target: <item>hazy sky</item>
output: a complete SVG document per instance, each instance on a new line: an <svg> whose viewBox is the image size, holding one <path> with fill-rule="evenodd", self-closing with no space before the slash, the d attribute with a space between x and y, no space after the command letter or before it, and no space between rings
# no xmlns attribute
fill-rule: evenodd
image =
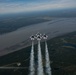
<svg viewBox="0 0 76 75"><path fill-rule="evenodd" d="M37 11L42 10L47 10L50 9L48 10L58 9L71 8L75 8L76 6L76 0L0 0L0 14L12 13L23 12Z"/></svg>

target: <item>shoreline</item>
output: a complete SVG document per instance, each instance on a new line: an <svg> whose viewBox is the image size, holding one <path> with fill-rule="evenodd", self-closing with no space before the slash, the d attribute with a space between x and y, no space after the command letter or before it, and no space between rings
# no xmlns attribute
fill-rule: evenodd
<svg viewBox="0 0 76 75"><path fill-rule="evenodd" d="M8 48L4 50L1 51L1 53L0 53L0 57L5 56L11 53L17 52L23 49L25 49L29 47L31 47L31 43L27 45L16 49L14 49L12 50L10 49L11 47L9 49ZM48 41L52 40L52 39L59 38L67 35L69 35L73 33L76 33L76 31L70 32L62 35L59 35L59 36L54 37L47 40ZM36 40L34 45L36 45L37 44L37 41ZM44 42L43 40L41 41L42 44ZM2 54L3 53L5 52L5 54ZM7 51L6 53L5 51ZM2 55L1 55L2 54Z"/></svg>
<svg viewBox="0 0 76 75"><path fill-rule="evenodd" d="M63 20L56 23L55 20L56 21L57 21L61 19L60 17L60 19L54 20L52 21L55 22L55 23L51 24L49 24L53 22L51 21L43 23L41 23L34 25L26 27L23 29L12 32L6 35L0 36L0 51L1 51L7 48L7 49L11 47L13 48L15 46L16 47L17 46L21 46L21 48L24 44L24 48L27 44L27 47L29 43L31 46L31 42L29 37L33 34L35 34L40 31L40 33L44 34L44 33L48 35L49 36L48 40L49 39L62 35L72 32L76 31L76 18L69 18L71 19L67 18L68 19L64 18L62 19ZM7 51L8 53L8 50L4 51L6 52ZM11 50L10 48L9 51Z"/></svg>

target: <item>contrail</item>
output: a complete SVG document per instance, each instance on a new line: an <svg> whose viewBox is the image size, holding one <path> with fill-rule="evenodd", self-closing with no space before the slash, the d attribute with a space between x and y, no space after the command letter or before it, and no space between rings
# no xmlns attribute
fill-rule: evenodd
<svg viewBox="0 0 76 75"><path fill-rule="evenodd" d="M28 75L34 75L35 74L34 63L34 42L32 40L32 44L30 57L30 74Z"/></svg>
<svg viewBox="0 0 76 75"><path fill-rule="evenodd" d="M43 70L42 59L41 51L40 40L38 40L38 69L37 73L38 71L37 75L44 75L43 72Z"/></svg>
<svg viewBox="0 0 76 75"><path fill-rule="evenodd" d="M47 75L52 75L51 71L50 62L48 50L47 43L45 40L45 60L46 72Z"/></svg>

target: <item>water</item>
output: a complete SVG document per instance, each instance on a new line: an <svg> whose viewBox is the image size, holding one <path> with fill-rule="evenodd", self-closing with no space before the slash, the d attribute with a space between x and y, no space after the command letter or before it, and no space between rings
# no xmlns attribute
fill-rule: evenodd
<svg viewBox="0 0 76 75"><path fill-rule="evenodd" d="M52 75L51 72L50 62L48 50L47 43L45 40L45 60L46 72L47 75Z"/></svg>
<svg viewBox="0 0 76 75"><path fill-rule="evenodd" d="M62 35L75 31L76 31L76 18L55 18L57 19L53 19L52 21L42 23L36 24L21 28L22 29L19 29L16 31L8 33L9 34L0 35L0 56L13 52L22 48L26 46L27 47L28 45L32 45L29 43L32 41L29 40L29 36L33 35L31 34L37 34L35 33L40 32L44 34L44 33L48 35L49 36L48 39L49 39ZM16 47L14 49L10 46L14 46ZM18 47L15 46L19 45ZM9 51L8 49L9 47Z"/></svg>
<svg viewBox="0 0 76 75"><path fill-rule="evenodd" d="M30 74L28 75L34 75L35 74L34 63L34 42L32 40L32 44L30 57Z"/></svg>
<svg viewBox="0 0 76 75"><path fill-rule="evenodd" d="M43 71L42 58L41 51L40 40L38 40L38 70L37 75L44 75L43 72Z"/></svg>

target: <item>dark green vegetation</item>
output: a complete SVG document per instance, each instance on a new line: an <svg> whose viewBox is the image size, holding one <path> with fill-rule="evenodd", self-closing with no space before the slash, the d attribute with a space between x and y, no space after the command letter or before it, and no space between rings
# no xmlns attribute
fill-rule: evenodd
<svg viewBox="0 0 76 75"><path fill-rule="evenodd" d="M49 50L51 64L50 64L52 68L52 75L76 75L76 32L73 32L62 36L56 37L47 41ZM21 64L19 67L26 67L26 69L11 69L3 70L5 69L0 69L0 75L6 75L4 74L13 75L28 75L29 71L29 58L30 60L29 56L30 58L31 47L27 47L27 48L22 49L18 51L14 52L4 56L0 57L0 66L6 66L4 67L8 66L7 67L9 66L18 67L17 62L18 63L22 63ZM43 62L45 68L45 60L44 55L45 57L44 52L45 54L44 47L44 42L41 43L42 48ZM37 45L35 45L35 63L36 61L35 67L37 67Z"/></svg>
<svg viewBox="0 0 76 75"><path fill-rule="evenodd" d="M66 35L54 38L53 39L48 41L49 52L50 54L50 59L52 62L51 67L52 65L52 71L53 75L76 75L76 32L71 32L73 33L66 34Z"/></svg>
<svg viewBox="0 0 76 75"><path fill-rule="evenodd" d="M14 31L22 27L30 25L39 23L48 21L50 20L43 18L45 17L27 17L23 16L25 17L14 17L0 20L0 34L2 34Z"/></svg>

